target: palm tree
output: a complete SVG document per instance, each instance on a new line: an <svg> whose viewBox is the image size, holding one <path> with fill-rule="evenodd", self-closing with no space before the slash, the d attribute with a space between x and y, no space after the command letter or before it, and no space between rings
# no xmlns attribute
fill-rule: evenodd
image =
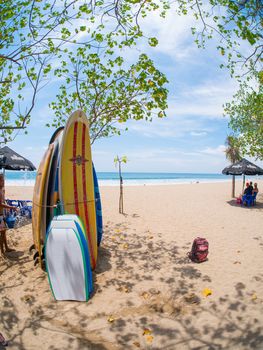
<svg viewBox="0 0 263 350"><path fill-rule="evenodd" d="M230 135L226 137L225 145L227 146L225 151L226 157L232 164L242 159L241 152L240 154L240 149L239 145L238 140L235 136L231 135ZM235 195L235 175L232 175L232 196L234 199Z"/></svg>

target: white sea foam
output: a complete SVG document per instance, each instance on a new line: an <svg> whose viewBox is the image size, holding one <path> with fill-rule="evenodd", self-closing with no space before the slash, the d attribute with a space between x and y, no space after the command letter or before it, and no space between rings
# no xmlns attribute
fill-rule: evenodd
<svg viewBox="0 0 263 350"><path fill-rule="evenodd" d="M209 183L216 183L227 182L232 181L232 177L230 175L229 177L220 179L218 178L194 178L162 179L123 179L124 186L144 186L149 185L147 186L170 185L188 184ZM35 178L30 178L16 179L18 178L10 179L6 178L6 186L25 186L30 187L35 185ZM99 186L119 186L119 179L98 179ZM254 182L258 179L263 178L257 176L250 180ZM236 181L242 181L241 177L236 179Z"/></svg>
<svg viewBox="0 0 263 350"><path fill-rule="evenodd" d="M142 179L138 180L123 180L123 185L126 186L146 186L146 185L150 186L167 185L177 185L188 184L209 183L219 183L231 181L226 179L213 179L209 180L207 179L199 180L201 179L196 180L184 179L186 180L181 179L175 180L177 179L157 179L159 180L150 179L144 180L146 179ZM99 184L99 186L109 186L113 187L115 186L119 186L120 184L119 180L98 180Z"/></svg>
<svg viewBox="0 0 263 350"><path fill-rule="evenodd" d="M5 186L20 186L33 187L35 184L35 180L6 180L5 182Z"/></svg>

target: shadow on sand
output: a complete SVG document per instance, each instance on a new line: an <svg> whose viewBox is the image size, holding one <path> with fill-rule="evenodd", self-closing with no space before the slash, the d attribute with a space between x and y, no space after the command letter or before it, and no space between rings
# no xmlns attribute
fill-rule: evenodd
<svg viewBox="0 0 263 350"><path fill-rule="evenodd" d="M66 320L67 310L63 308L63 303L51 302L43 306L37 299L37 295L33 286L26 290L23 301L29 308L28 314L23 315L23 320L19 319L20 315L13 300L6 295L1 297L2 304L0 316L1 331L14 335L9 340L10 348L24 350L28 349L23 344L23 336L29 329L33 337L39 337L39 333L48 334L55 342L49 346L49 350L56 350L61 349L60 345L56 345L56 337L62 335L64 339L64 349L71 349L112 350L117 349L160 349L160 346L155 346L155 341L162 345L162 349L169 350L183 349L202 350L237 349L263 349L263 327L259 320L251 315L251 309L256 308L262 308L262 303L257 303L256 299L251 298L251 292L241 281L234 286L234 294L204 302L195 292L197 282L212 283L211 277L201 272L200 266L194 264L186 257L186 253L190 250L191 242L186 243L185 247L178 247L176 242L166 244L158 233L132 231L127 222L116 225L111 223L106 226L102 245L99 249L99 260L94 276L95 293L101 292L110 287L125 289L127 293L126 307L116 311L116 321L107 324L114 342L103 339L98 328L88 332L86 328L88 324L100 316L103 312L98 305L98 313L90 320L87 315L89 303L80 309L78 303L72 304L70 311L78 318L78 327ZM148 285L139 307L128 297L138 283L147 281ZM98 277L104 273L111 273L111 278L107 278L102 286L98 282ZM150 329L153 339L149 338L152 343L145 343L144 329ZM18 257L18 261L11 261L10 264L18 264L21 269L28 258ZM263 274L255 277L259 282L263 280ZM44 272L39 278L46 278ZM63 312L66 318L63 322ZM4 291L2 287L0 294Z"/></svg>
<svg viewBox="0 0 263 350"><path fill-rule="evenodd" d="M258 201L257 201L255 205L252 205L250 206L238 204L236 201L236 199L231 199L233 200L227 201L228 204L232 206L242 208L240 209L255 210L262 210L263 208L263 203Z"/></svg>

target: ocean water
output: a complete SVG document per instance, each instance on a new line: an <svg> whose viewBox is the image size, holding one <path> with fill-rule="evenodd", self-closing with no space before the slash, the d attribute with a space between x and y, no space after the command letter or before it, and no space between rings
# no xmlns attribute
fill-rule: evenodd
<svg viewBox="0 0 263 350"><path fill-rule="evenodd" d="M219 182L230 181L232 177L225 175L221 174L181 173L155 173L125 172L121 175L123 176L124 185L167 185L172 184L199 183ZM6 186L34 186L36 176L36 172L12 171L5 171ZM99 185L104 186L119 186L119 177L117 172L99 172L97 173ZM258 179L263 179L263 176L257 176L250 179L254 182ZM235 177L237 180L242 179L242 176Z"/></svg>

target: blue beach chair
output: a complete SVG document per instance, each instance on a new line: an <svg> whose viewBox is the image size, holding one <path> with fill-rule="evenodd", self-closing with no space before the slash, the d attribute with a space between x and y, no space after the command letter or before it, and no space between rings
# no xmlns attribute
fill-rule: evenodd
<svg viewBox="0 0 263 350"><path fill-rule="evenodd" d="M29 223L31 221L32 217L32 201L28 200L22 200L6 199L6 203L11 206L18 208L18 211L12 210L6 210L5 213L6 223L8 227L8 228L12 228L22 226Z"/></svg>
<svg viewBox="0 0 263 350"><path fill-rule="evenodd" d="M21 216L24 216L30 219L32 218L32 201L26 200L19 200L20 212Z"/></svg>
<svg viewBox="0 0 263 350"><path fill-rule="evenodd" d="M6 203L11 206L13 206L19 209L19 214L22 216L24 216L30 219L32 218L32 201L28 200L16 200L6 199ZM16 212L14 212L11 210L10 209L10 214L16 214Z"/></svg>
<svg viewBox="0 0 263 350"><path fill-rule="evenodd" d="M242 203L243 205L252 206L252 205L254 206L256 202L257 193L252 194L254 195L243 195L242 198Z"/></svg>
<svg viewBox="0 0 263 350"><path fill-rule="evenodd" d="M257 192L252 195L248 197L250 198L247 199L247 204L248 206L252 206L252 205L254 206L256 202Z"/></svg>

